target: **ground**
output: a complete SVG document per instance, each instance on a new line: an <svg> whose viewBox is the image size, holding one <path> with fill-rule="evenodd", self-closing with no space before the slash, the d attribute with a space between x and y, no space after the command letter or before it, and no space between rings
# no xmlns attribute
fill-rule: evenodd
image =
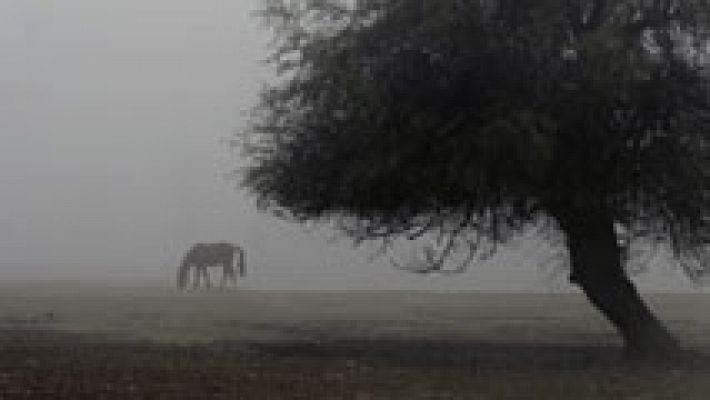
<svg viewBox="0 0 710 400"><path fill-rule="evenodd" d="M710 362L698 357L675 363L639 364L622 361L617 337L578 295L540 295L468 293L374 292L324 293L244 292L178 294L170 290L16 285L0 288L0 399L481 399L707 399L710 394ZM710 318L707 314L708 295L658 295L649 300L688 347L700 352L709 349Z"/></svg>

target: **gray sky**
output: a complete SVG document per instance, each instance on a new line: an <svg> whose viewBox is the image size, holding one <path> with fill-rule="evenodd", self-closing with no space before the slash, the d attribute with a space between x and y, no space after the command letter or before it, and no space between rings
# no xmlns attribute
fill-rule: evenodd
<svg viewBox="0 0 710 400"><path fill-rule="evenodd" d="M260 85L270 74L259 61L265 57L268 35L250 15L259 0L5 0L0 3L0 189L0 280L37 278L54 279L135 279L172 284L177 260L189 244L198 241L227 240L242 243L247 250L251 273L243 285L252 288L398 288L528 290L560 286L548 280L548 273L524 264L519 256L509 255L461 276L422 277L393 270L385 260L369 262L368 251L353 251L348 242L328 243L329 231L306 232L302 226L290 225L256 212L252 201L222 177L238 163L238 155L221 142L243 126L249 109L255 102Z"/></svg>

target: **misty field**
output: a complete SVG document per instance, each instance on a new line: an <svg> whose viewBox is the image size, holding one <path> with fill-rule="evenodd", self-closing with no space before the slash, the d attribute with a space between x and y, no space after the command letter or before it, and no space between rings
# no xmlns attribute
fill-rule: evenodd
<svg viewBox="0 0 710 400"><path fill-rule="evenodd" d="M425 292L268 292L244 291L180 293L167 288L137 288L84 284L5 284L0 287L0 399L133 399L211 398L240 399L707 399L710 394L710 362L700 358L665 364L637 364L621 360L620 341L604 320L578 294L435 293ZM646 296L659 315L690 349L710 354L710 294L659 294Z"/></svg>

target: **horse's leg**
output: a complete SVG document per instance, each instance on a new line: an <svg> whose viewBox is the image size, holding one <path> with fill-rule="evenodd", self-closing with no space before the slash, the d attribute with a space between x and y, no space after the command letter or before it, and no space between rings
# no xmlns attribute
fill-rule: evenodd
<svg viewBox="0 0 710 400"><path fill-rule="evenodd" d="M228 267L226 263L223 263L222 268L223 266L223 272L221 280L220 285L221 288L225 288L228 276Z"/></svg>
<svg viewBox="0 0 710 400"><path fill-rule="evenodd" d="M194 274L193 289L196 290L199 288L200 284L200 267L198 266L194 266Z"/></svg>
<svg viewBox="0 0 710 400"><path fill-rule="evenodd" d="M237 270L235 264L235 260L230 261L229 269L229 273L230 271L229 278L230 282L233 287L236 287L237 280L236 276L237 274Z"/></svg>
<svg viewBox="0 0 710 400"><path fill-rule="evenodd" d="M230 278L232 285L236 287L237 283L237 270L234 265L235 264L232 264L231 275L230 273ZM242 268L240 263L240 265L237 267L240 269Z"/></svg>
<svg viewBox="0 0 710 400"><path fill-rule="evenodd" d="M243 252L240 247L236 246L233 255L233 259L231 265L231 275L230 277L232 285L236 287L237 285L237 272L241 277L243 269Z"/></svg>
<svg viewBox="0 0 710 400"><path fill-rule="evenodd" d="M246 273L246 258L245 251L241 248L239 248L239 255L238 259L239 265L239 273L240 277L244 277ZM235 283L236 281L236 275L235 277Z"/></svg>
<svg viewBox="0 0 710 400"><path fill-rule="evenodd" d="M211 288L211 283L208 272L208 268L205 266L203 269L204 276L206 281L206 288Z"/></svg>

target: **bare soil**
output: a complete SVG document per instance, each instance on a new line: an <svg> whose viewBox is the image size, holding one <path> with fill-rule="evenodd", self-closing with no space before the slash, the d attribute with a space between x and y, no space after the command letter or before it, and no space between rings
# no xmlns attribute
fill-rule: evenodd
<svg viewBox="0 0 710 400"><path fill-rule="evenodd" d="M63 286L7 285L0 288L0 399L329 399L377 400L402 399L509 399L513 400L640 399L706 400L710 398L710 361L698 356L672 362L636 363L623 360L618 337L579 295L529 295L525 294L345 292L341 293L293 293L236 291L227 293L176 293L170 290ZM710 354L710 299L704 295L662 295L649 298L661 317L689 348Z"/></svg>
<svg viewBox="0 0 710 400"><path fill-rule="evenodd" d="M643 365L622 361L617 347L579 347L500 343L475 343L416 340L360 340L258 344L223 342L209 344L171 345L109 339L96 336L41 330L4 329L0 333L0 399L379 399L707 399L710 394L710 363L698 359L666 364Z"/></svg>

